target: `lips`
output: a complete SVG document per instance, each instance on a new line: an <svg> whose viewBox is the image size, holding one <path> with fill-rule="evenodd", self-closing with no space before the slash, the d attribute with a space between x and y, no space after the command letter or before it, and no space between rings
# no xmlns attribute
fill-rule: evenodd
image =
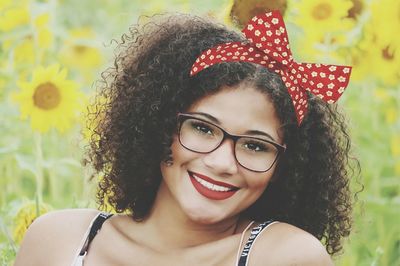
<svg viewBox="0 0 400 266"><path fill-rule="evenodd" d="M200 194L209 199L216 200L221 200L226 199L234 195L238 190L240 188L226 183L214 180L206 176L196 173L192 172L188 172L192 183L194 187ZM213 189L211 189L211 184L215 186L212 186Z"/></svg>

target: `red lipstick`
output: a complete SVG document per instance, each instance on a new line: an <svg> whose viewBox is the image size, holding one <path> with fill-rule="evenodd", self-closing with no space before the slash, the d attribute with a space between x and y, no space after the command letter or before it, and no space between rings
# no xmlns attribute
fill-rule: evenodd
<svg viewBox="0 0 400 266"><path fill-rule="evenodd" d="M236 193L239 188L230 184L214 180L206 176L199 174L191 172L189 172L190 179L195 189L202 195L207 198L214 200L221 200L226 199L232 196ZM226 191L218 191L212 190L206 187L201 184L195 179L193 175L206 181L210 183L228 188L230 188L230 190Z"/></svg>

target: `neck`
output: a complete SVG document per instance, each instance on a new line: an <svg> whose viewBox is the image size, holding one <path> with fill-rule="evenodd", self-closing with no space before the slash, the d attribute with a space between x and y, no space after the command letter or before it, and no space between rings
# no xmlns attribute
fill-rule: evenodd
<svg viewBox="0 0 400 266"><path fill-rule="evenodd" d="M238 229L239 220L239 216L235 216L215 223L208 223L199 221L195 221L189 218L180 207L174 199L164 194L170 194L162 184L156 198L151 211L146 219L145 223L149 230L151 237L155 238L158 245L157 249L162 250L166 248L170 250L187 248L201 245L219 240L235 234Z"/></svg>

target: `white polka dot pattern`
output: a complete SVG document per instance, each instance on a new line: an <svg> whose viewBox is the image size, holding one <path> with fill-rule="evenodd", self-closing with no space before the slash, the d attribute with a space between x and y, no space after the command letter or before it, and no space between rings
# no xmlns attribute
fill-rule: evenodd
<svg viewBox="0 0 400 266"><path fill-rule="evenodd" d="M228 62L242 61L254 63L261 65L279 74L288 90L295 108L298 125L300 125L307 111L307 97L306 90L317 96L328 103L335 103L344 91L348 84L351 72L351 67L347 66L330 65L311 63L298 63L294 61L290 48L285 25L282 17L279 11L272 11L252 18L248 24L242 31L245 35L248 41L246 42L231 42L218 45L205 51L197 58L190 71L190 76L196 75L199 72L217 63Z"/></svg>

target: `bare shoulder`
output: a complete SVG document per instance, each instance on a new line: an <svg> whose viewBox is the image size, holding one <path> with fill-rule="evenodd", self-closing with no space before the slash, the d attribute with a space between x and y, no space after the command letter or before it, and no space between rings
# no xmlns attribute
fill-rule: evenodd
<svg viewBox="0 0 400 266"><path fill-rule="evenodd" d="M92 220L100 212L92 209L69 209L50 212L39 217L31 224L26 233L16 257L15 265L54 265L55 261L59 265L70 265L77 250Z"/></svg>
<svg viewBox="0 0 400 266"><path fill-rule="evenodd" d="M320 266L325 265L333 265L333 263L325 248L318 239L309 233L299 228L289 224L281 222L272 224L261 233L254 245L250 260L252 261L251 265L265 265L267 260L269 265L307 265L309 266L316 265Z"/></svg>

